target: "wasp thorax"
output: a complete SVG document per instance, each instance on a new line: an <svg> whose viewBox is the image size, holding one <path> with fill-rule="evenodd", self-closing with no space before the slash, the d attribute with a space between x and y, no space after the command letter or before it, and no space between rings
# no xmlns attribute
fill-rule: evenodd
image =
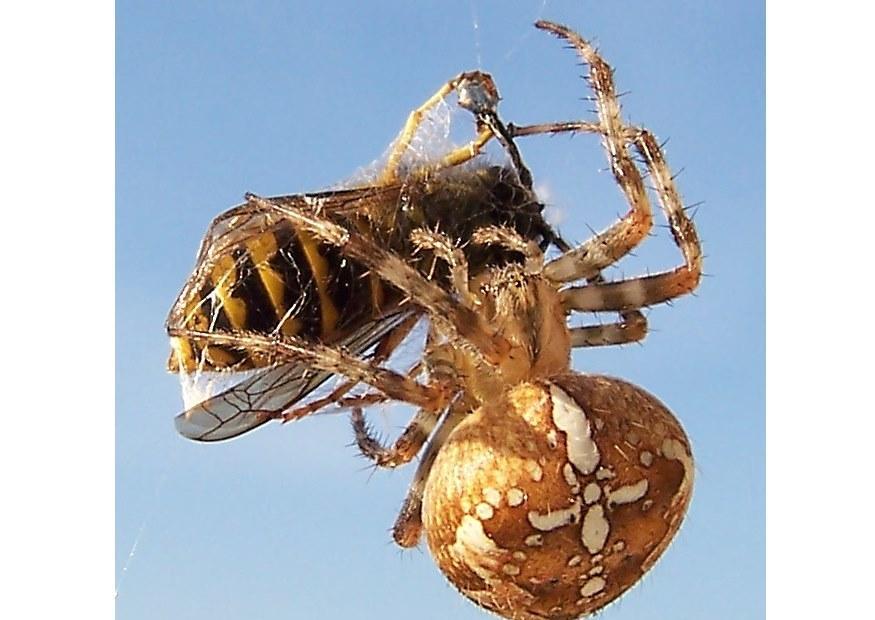
<svg viewBox="0 0 875 620"><path fill-rule="evenodd" d="M508 618L575 618L598 610L630 588L657 560L677 532L689 502L693 478L693 463L687 438L675 417L656 398L630 384L614 378L568 373L547 382L523 383L511 389L502 403L487 403L457 426L440 451L427 482L422 519L431 551L442 572L466 596L483 607Z"/></svg>

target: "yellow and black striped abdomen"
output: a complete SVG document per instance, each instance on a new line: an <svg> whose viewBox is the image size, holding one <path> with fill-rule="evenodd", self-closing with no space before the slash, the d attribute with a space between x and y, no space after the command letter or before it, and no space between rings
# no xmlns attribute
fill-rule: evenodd
<svg viewBox="0 0 875 620"><path fill-rule="evenodd" d="M175 332L249 332L298 338L306 342L338 343L372 324L400 303L400 293L359 264L343 256L337 247L320 243L278 213L261 210L257 204L246 203L216 217L205 237L195 271L172 309L167 325ZM472 276L489 267L522 260L521 254L493 245L485 246L469 243L475 231L486 226L508 227L545 249L557 239L542 215L543 206L529 189L520 186L512 170L493 166L436 177L411 178L403 186L365 188L273 198L280 208L285 202L303 209L319 209L330 219L347 228L353 228L404 259L431 280L450 287L448 268L429 250L417 250L409 240L413 229L440 230L464 252ZM173 335L170 371L243 370L271 365L272 361L259 354ZM365 337L360 346L375 344L379 337L372 341ZM377 324L373 334L383 333Z"/></svg>
<svg viewBox="0 0 875 620"><path fill-rule="evenodd" d="M317 242L308 233L296 230L290 223L282 222L270 230L248 237L231 251L216 257L202 286L193 291L185 306L184 327L191 330L214 332L253 332L297 337L309 341L331 342L343 336L349 329L378 314L385 295L379 281L368 276L364 269L341 255L337 249ZM214 344L207 345L177 337L172 342L173 350L169 365L171 370L244 370L268 365L270 360L242 351Z"/></svg>

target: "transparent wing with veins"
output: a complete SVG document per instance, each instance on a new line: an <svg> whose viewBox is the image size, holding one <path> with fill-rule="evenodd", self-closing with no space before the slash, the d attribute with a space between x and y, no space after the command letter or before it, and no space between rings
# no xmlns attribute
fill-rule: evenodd
<svg viewBox="0 0 875 620"><path fill-rule="evenodd" d="M183 386L183 395L187 409L175 418L176 430L187 438L200 441L218 441L232 438L254 429L277 417L289 407L299 402L328 379L332 374L316 370L305 362L291 362L271 367L240 373L204 372L180 373ZM363 354L410 316L414 310L403 309L369 324L337 344L356 356Z"/></svg>

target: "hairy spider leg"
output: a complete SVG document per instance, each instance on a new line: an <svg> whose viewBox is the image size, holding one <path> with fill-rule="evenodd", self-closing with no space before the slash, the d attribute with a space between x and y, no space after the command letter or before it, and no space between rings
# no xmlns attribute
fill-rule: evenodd
<svg viewBox="0 0 875 620"><path fill-rule="evenodd" d="M619 311L623 320L613 325L581 327L572 329L572 339L576 346L593 346L599 343L618 344L643 338L646 331L646 319L637 310L650 305L664 302L692 291L699 283L702 267L701 246L692 221L688 218L659 144L647 129L624 126L613 82L613 71L590 44L576 33L556 23L538 21L536 26L568 41L589 67L589 82L595 93L599 122L563 122L508 128L512 137L576 131L601 134L615 178L630 203L630 213L620 221L544 266L544 275L558 284L583 279L591 281L587 285L568 288L562 292L564 306L569 311ZM684 265L661 273L613 282L604 282L599 273L606 267L614 263L640 243L652 227L652 214L641 174L627 151L630 143L643 160L654 183L656 192L674 238L684 257Z"/></svg>
<svg viewBox="0 0 875 620"><path fill-rule="evenodd" d="M384 336L379 342L370 361L375 364L381 364L386 361L410 333L419 320L418 316L412 315ZM359 383L355 381L344 381L328 395L283 413L280 418L285 422L296 420L311 414L325 407L339 402L343 396Z"/></svg>

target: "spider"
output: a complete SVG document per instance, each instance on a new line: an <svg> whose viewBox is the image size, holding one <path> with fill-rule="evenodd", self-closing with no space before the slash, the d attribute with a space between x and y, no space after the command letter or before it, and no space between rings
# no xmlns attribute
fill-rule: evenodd
<svg viewBox="0 0 875 620"><path fill-rule="evenodd" d="M401 547L415 546L423 535L440 570L463 595L490 612L516 619L576 618L599 610L633 586L657 560L677 533L690 501L694 471L689 441L675 416L651 394L621 379L573 371L569 357L573 348L616 345L641 340L648 331L642 309L687 294L698 286L702 269L702 253L695 228L686 213L659 145L649 130L627 124L622 119L610 67L587 41L565 26L541 20L535 26L568 42L588 67L588 81L595 95L598 121L506 127L508 137L575 131L599 135L612 171L630 206L627 216L580 245L548 261L541 246L507 226L487 226L474 231L467 244L518 253L524 259L471 272L464 248L443 233L421 228L411 232L410 241L418 250L430 252L447 267L449 285L436 281L363 232L328 219L301 205L248 195L247 203L291 222L397 288L429 317L429 332L421 364L407 375L339 348L276 334L179 330L186 338L293 361L370 386L370 392L336 401L349 409L360 452L382 467L397 467L422 455L392 533ZM631 151L640 156L684 261L679 267L656 274L609 282L600 273L632 250L649 233L652 217L648 194ZM363 406L391 400L408 403L419 409L393 445L383 445L368 429ZM612 312L619 316L612 324L569 327L568 316L577 312Z"/></svg>

